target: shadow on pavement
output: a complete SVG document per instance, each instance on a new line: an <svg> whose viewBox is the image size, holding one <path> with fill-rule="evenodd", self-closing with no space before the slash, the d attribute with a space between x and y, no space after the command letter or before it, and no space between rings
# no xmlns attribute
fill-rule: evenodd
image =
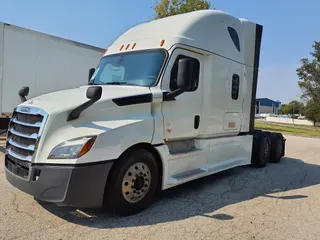
<svg viewBox="0 0 320 240"><path fill-rule="evenodd" d="M286 196L279 196L281 197L274 196L264 195L264 197L274 198L279 199L288 200L297 199L306 198L308 197L304 195L300 195Z"/></svg>
<svg viewBox="0 0 320 240"><path fill-rule="evenodd" d="M202 215L205 217L212 218L218 220L224 220L222 221L226 220L230 220L234 218L233 216L226 214L216 214L212 215Z"/></svg>
<svg viewBox="0 0 320 240"><path fill-rule="evenodd" d="M224 221L233 219L235 217L223 213L213 214L212 213L226 206L259 197L275 198L285 201L294 201L297 199L307 198L309 196L284 194L287 191L303 188L319 184L320 182L320 166L306 163L300 160L291 158L285 158L278 164L268 164L266 168L260 169L256 169L249 166L245 167L240 167L229 170L176 187L162 192L159 198L147 209L135 215L124 217L105 213L101 210L93 210L83 209L84 214L71 207L59 207L53 204L41 204L44 209L70 222L77 224L94 228L122 228L149 225L180 220L196 216L202 216Z"/></svg>

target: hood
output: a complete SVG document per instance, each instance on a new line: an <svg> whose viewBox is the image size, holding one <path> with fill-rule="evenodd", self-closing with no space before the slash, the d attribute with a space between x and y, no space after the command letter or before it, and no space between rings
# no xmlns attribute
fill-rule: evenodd
<svg viewBox="0 0 320 240"><path fill-rule="evenodd" d="M89 100L86 97L86 93L87 89L92 86L85 86L78 88L65 90L54 92L36 97L25 102L21 104L21 106L25 105L38 107L44 110L49 114L63 112L63 111L72 109L76 107ZM108 85L106 86L102 86L102 94L101 99L96 103L100 103L116 99L125 97L142 95L152 93L148 87L132 86L118 86Z"/></svg>
<svg viewBox="0 0 320 240"><path fill-rule="evenodd" d="M85 136L98 136L95 146L99 149L106 149L106 144L114 150L106 152L116 152L119 148L119 142L129 141L121 147L126 148L133 142L133 138L142 142L151 142L153 133L154 125L153 117L151 113L151 89L147 87L125 86L109 86L102 86L102 95L99 101L83 111L78 118L71 121L67 120L71 110L88 101L86 97L86 91L91 86L86 86L74 89L65 90L51 93L34 98L20 105L21 106L25 105L31 107L33 106L44 110L48 115L41 131L41 137L37 147L37 151L34 162L42 162L65 163L65 160L47 160L48 156L54 147L68 140ZM97 156L93 157L98 160Z"/></svg>

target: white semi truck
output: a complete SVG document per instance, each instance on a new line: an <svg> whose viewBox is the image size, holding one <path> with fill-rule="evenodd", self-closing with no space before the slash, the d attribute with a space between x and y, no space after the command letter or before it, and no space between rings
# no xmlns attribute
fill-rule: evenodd
<svg viewBox="0 0 320 240"><path fill-rule="evenodd" d="M264 167L269 162L279 162L285 151L285 140L281 134L258 131L254 131L255 102L258 73L262 26L244 19L238 19L224 12L216 10L203 10L153 21L136 26L123 34L108 48L96 69L90 69L88 85L74 89L59 91L27 100L16 107L8 129L5 162L7 180L17 188L32 195L38 200L77 207L99 207L103 206L122 214L131 214L142 210L150 204L157 191L169 188L228 169L243 165L252 165L256 167ZM19 94L23 100L27 94L27 88L22 88Z"/></svg>
<svg viewBox="0 0 320 240"><path fill-rule="evenodd" d="M103 49L61 38L38 32L9 24L0 22L0 131L8 127L9 118L12 116L12 111L20 102L20 97L16 94L22 86L29 86L30 90L29 97L36 97L50 92L82 86L87 83L87 77L88 69L96 66L106 50Z"/></svg>

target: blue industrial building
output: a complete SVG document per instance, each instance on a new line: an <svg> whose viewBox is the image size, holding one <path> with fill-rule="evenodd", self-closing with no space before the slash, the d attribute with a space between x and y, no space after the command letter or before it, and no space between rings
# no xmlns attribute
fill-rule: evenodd
<svg viewBox="0 0 320 240"><path fill-rule="evenodd" d="M280 101L274 101L268 98L257 98L256 101L256 112L257 114L261 113L265 113L278 114L280 113L280 109L281 103Z"/></svg>

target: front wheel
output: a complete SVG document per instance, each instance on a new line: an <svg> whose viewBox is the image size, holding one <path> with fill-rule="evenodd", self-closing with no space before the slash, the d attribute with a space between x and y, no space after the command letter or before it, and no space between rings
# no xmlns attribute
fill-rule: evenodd
<svg viewBox="0 0 320 240"><path fill-rule="evenodd" d="M111 173L107 186L105 196L105 205L110 210L123 215L130 215L139 212L147 207L152 201L158 188L159 176L158 166L155 158L151 153L143 149L137 149L126 154L119 159Z"/></svg>

